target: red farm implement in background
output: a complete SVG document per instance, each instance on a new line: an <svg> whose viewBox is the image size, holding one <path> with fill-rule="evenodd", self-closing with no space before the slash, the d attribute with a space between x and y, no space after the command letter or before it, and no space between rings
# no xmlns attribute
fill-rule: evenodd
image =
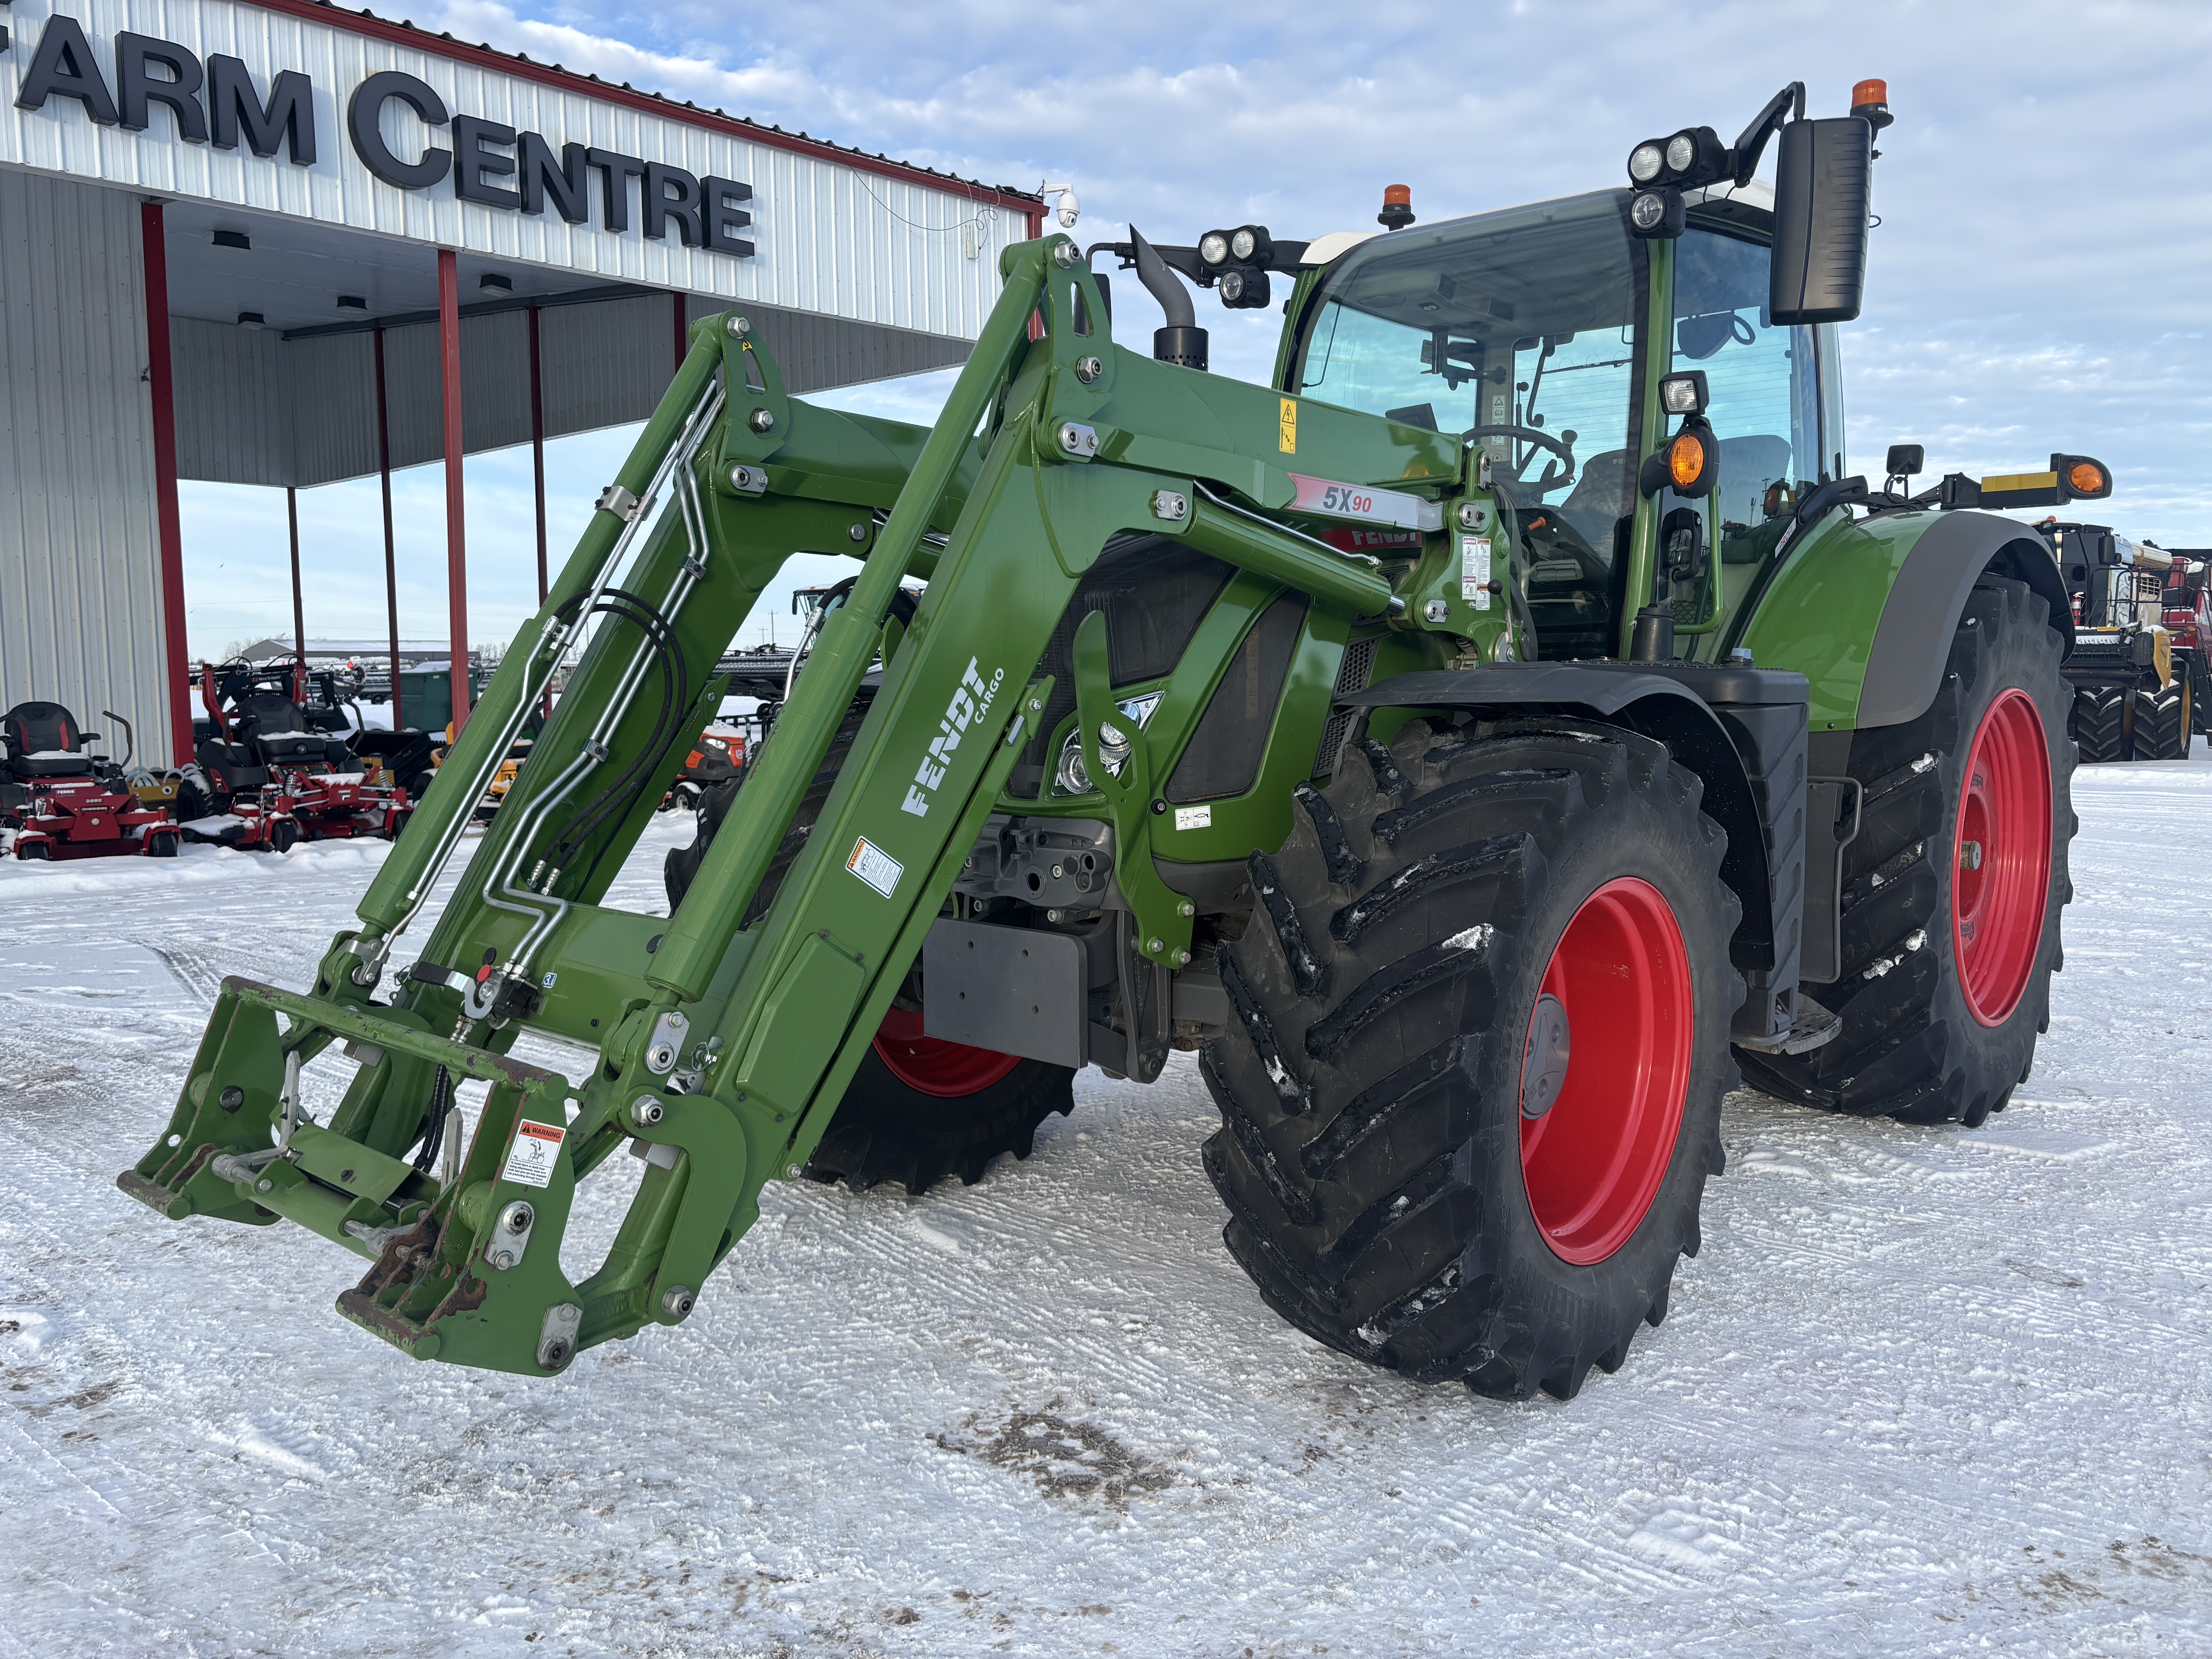
<svg viewBox="0 0 2212 1659"><path fill-rule="evenodd" d="M102 739L100 733L84 732L70 709L56 702L30 700L8 710L0 735L0 825L12 831L13 851L19 860L38 860L129 854L174 857L179 846L179 828L164 808L143 803L125 780L134 746L128 721L106 712L126 732L126 757L122 763L89 754L85 745Z"/></svg>
<svg viewBox="0 0 2212 1659"><path fill-rule="evenodd" d="M296 665L202 665L201 691L206 717L196 756L198 775L179 804L192 836L236 848L285 852L301 839L348 838L372 834L393 838L404 829L411 811L410 798L389 766L359 754L347 738L312 721L305 710L305 675Z"/></svg>

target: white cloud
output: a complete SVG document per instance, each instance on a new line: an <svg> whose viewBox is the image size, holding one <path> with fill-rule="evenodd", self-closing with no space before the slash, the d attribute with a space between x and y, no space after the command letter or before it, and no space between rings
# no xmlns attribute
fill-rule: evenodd
<svg viewBox="0 0 2212 1659"><path fill-rule="evenodd" d="M1644 0L1246 9L1144 0L1110 5L980 0L925 6L870 0L737 9L713 0L642 5L568 0L430 0L405 14L422 26L996 184L1073 177L1085 204L1085 239L1114 236L1131 220L1163 240L1250 218L1291 236L1371 223L1383 183L1408 182L1424 221L1620 182L1623 158L1638 138L1706 122L1729 140L1778 86L1805 78L1814 113L1840 113L1854 80L1886 75L1899 123L1882 137L1867 316L1846 332L1847 408L1856 464L1875 465L1891 440L1923 441L1937 471L2008 470L2063 447L2100 455L2120 481L2108 514L2124 530L2182 544L2212 545L2212 491L2202 467L2212 428L2212 313L2204 273L2212 268L2212 155L2202 89L2212 57L2212 8L2197 0L2031 0L2006 5L1735 0L1668 13ZM1264 377L1273 349L1267 313L1213 318L1217 369ZM1117 331L1141 347L1154 319L1132 283ZM874 393L911 417L928 395L912 388ZM483 602L518 584L486 575Z"/></svg>

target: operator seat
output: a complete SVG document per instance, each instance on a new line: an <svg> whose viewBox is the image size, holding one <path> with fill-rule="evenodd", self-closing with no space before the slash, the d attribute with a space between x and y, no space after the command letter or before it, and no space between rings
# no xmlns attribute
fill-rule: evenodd
<svg viewBox="0 0 2212 1659"><path fill-rule="evenodd" d="M17 779L86 776L93 771L93 757L82 751L87 738L72 713L65 706L46 701L27 701L10 708L0 720L7 757L7 769Z"/></svg>
<svg viewBox="0 0 2212 1659"><path fill-rule="evenodd" d="M1608 554L1613 544L1615 522L1633 513L1633 497L1628 452L1626 448L1596 453L1583 463L1580 477L1556 512L1581 534L1586 543L1602 555Z"/></svg>
<svg viewBox="0 0 2212 1659"><path fill-rule="evenodd" d="M262 766L317 764L331 761L333 747L343 752L343 744L333 744L325 732L309 729L298 705L281 692L262 691L249 694L241 700L234 728L235 736L256 750Z"/></svg>

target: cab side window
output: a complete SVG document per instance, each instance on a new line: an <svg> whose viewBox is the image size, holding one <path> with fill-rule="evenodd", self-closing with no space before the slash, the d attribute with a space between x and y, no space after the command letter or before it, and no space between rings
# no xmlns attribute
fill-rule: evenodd
<svg viewBox="0 0 2212 1659"><path fill-rule="evenodd" d="M1800 492L1821 476L1820 391L1813 328L1773 325L1766 316L1770 260L1767 249L1758 244L1693 226L1677 243L1673 365L1705 372L1710 389L1709 417L1719 439L1720 476L1712 502L1722 554L1728 563L1755 561L1773 536L1760 533L1770 520L1787 513Z"/></svg>

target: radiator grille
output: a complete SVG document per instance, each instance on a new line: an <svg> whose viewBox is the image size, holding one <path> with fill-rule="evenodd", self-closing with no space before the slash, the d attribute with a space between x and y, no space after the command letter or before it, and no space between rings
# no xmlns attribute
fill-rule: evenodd
<svg viewBox="0 0 2212 1659"><path fill-rule="evenodd" d="M1366 689L1372 670L1378 641L1371 637L1352 641L1346 647L1334 693L1338 698ZM1332 713L1324 727L1312 775L1318 779L1333 776L1356 714L1352 710L1339 709Z"/></svg>

